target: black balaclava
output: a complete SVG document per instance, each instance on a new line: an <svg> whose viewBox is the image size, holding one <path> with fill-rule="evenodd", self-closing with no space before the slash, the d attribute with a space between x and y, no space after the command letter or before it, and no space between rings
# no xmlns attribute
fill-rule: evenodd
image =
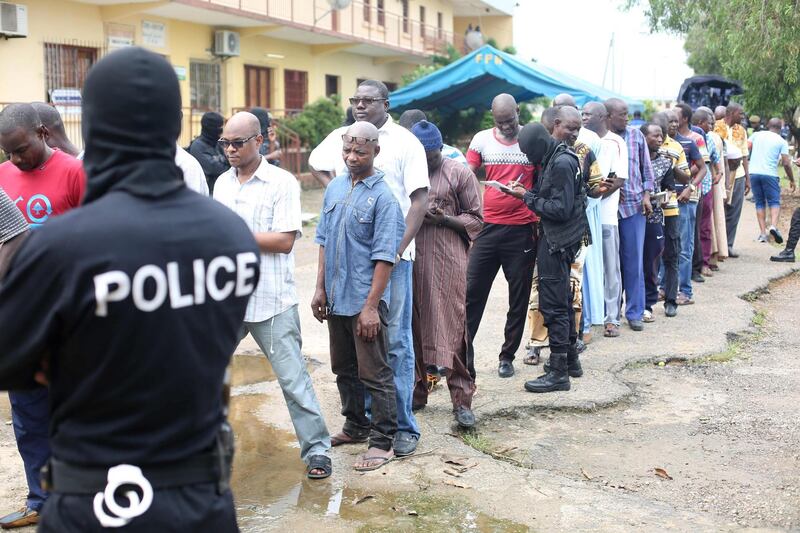
<svg viewBox="0 0 800 533"><path fill-rule="evenodd" d="M222 133L223 129L224 118L221 114L214 112L206 112L201 119L201 136L207 140L215 146Z"/></svg>
<svg viewBox="0 0 800 533"><path fill-rule="evenodd" d="M271 125L271 119L268 110L260 107L254 107L249 111L258 118L260 124L261 132L266 141L268 127L269 128Z"/></svg>
<svg viewBox="0 0 800 533"><path fill-rule="evenodd" d="M521 151L526 154L531 163L537 165L541 165L553 151L559 143L552 137L541 123L531 123L524 126L521 130L518 137L519 146Z"/></svg>
<svg viewBox="0 0 800 533"><path fill-rule="evenodd" d="M87 178L87 190L83 203L89 203L112 191L124 191L140 197L155 198L168 194L185 186L181 172L175 163L176 142L181 130L181 100L178 80L172 67L161 57L140 47L131 47L111 53L101 60L89 71L83 91L82 106L82 129L85 145L84 166Z"/></svg>

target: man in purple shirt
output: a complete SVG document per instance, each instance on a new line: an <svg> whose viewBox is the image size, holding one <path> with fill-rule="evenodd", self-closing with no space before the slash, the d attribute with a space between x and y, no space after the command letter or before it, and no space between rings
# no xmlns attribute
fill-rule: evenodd
<svg viewBox="0 0 800 533"><path fill-rule="evenodd" d="M625 305L625 314L632 331L643 331L643 314L645 302L643 263L643 253L646 222L646 216L652 212L650 195L654 188L654 177L648 150L644 136L638 128L627 127L628 117L628 106L623 100L612 98L605 101L608 114L609 129L624 139L628 149L629 177L622 185L619 206L619 229L620 257Z"/></svg>

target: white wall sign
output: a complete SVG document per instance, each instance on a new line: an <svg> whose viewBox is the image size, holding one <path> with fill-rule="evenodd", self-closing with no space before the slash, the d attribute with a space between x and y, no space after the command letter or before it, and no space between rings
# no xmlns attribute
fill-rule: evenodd
<svg viewBox="0 0 800 533"><path fill-rule="evenodd" d="M108 49L113 50L133 46L134 42L133 38L129 37L121 36L108 36Z"/></svg>
<svg viewBox="0 0 800 533"><path fill-rule="evenodd" d="M152 21L142 20L142 44L146 46L162 48L166 46L166 24Z"/></svg>

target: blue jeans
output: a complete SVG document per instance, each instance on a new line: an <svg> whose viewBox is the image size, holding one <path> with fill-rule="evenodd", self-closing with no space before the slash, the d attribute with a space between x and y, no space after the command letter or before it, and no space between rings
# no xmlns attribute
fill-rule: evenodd
<svg viewBox="0 0 800 533"><path fill-rule="evenodd" d="M643 214L638 213L629 217L619 220L620 263L625 303L625 315L628 320L642 320L645 304L645 284L643 268L643 259L646 219Z"/></svg>
<svg viewBox="0 0 800 533"><path fill-rule="evenodd" d="M692 202L679 203L680 249L679 264L678 268L679 272L679 292L690 298L692 297L692 285L691 281L692 271L692 262L694 250L695 231L697 207L697 201L690 201Z"/></svg>
<svg viewBox="0 0 800 533"><path fill-rule="evenodd" d="M49 443L49 392L47 388L42 387L29 391L9 392L12 414L12 422L19 453L22 458L28 487L27 507L37 511L41 509L48 496L47 492L40 487L40 470L50 458L51 453Z"/></svg>
<svg viewBox="0 0 800 533"><path fill-rule="evenodd" d="M415 386L415 355L413 347L412 323L413 275L412 277L413 262L402 260L394 267L391 278L388 324L389 350L388 361L393 371L396 390L398 426L396 430L419 436L420 430L412 410L413 391Z"/></svg>
<svg viewBox="0 0 800 533"><path fill-rule="evenodd" d="M240 333L240 340L249 332L269 360L283 393L301 450L301 459L307 463L310 456L317 455L326 455L331 446L329 435L301 350L300 322L297 305L263 322L245 322Z"/></svg>

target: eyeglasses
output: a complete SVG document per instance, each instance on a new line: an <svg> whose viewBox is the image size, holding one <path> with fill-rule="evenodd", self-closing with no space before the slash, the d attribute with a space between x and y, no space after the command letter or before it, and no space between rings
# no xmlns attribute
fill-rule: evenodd
<svg viewBox="0 0 800 533"><path fill-rule="evenodd" d="M347 143L354 143L358 145L366 145L367 143L379 141L375 138L369 138L350 136L352 135L342 134L342 140Z"/></svg>
<svg viewBox="0 0 800 533"><path fill-rule="evenodd" d="M244 144L261 134L255 134L243 140L233 140L233 141L225 139L220 139L217 141L219 146L224 149L226 149L232 145L236 150L243 148Z"/></svg>
<svg viewBox="0 0 800 533"><path fill-rule="evenodd" d="M369 106L377 102L389 100L386 98L382 98L360 97L352 97L348 99L352 106L357 106L358 104L362 104L365 106Z"/></svg>

